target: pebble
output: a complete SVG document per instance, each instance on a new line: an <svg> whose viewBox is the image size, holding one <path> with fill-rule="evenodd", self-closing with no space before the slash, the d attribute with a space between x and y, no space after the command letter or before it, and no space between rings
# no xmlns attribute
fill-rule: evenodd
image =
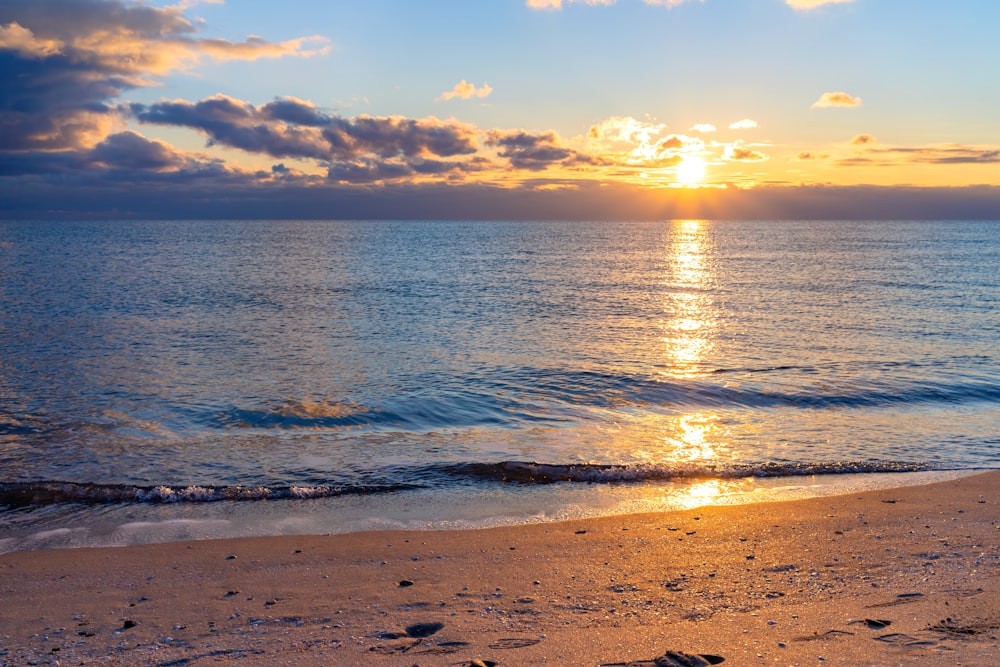
<svg viewBox="0 0 1000 667"><path fill-rule="evenodd" d="M444 623L434 622L432 623L420 623L414 624L405 628L406 635L412 638L423 638L428 637L438 632L444 627Z"/></svg>

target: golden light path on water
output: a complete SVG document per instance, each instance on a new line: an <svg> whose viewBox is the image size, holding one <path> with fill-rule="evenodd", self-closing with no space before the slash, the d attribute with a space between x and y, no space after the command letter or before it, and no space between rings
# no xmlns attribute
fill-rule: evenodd
<svg viewBox="0 0 1000 667"><path fill-rule="evenodd" d="M631 464L660 466L687 471L688 477L657 483L603 487L604 501L624 511L655 511L741 503L784 498L824 495L841 489L889 486L900 483L893 474L870 475L856 474L786 478L750 477L737 479L712 477L712 470L725 470L728 464L746 461L740 454L743 443L755 445L762 437L782 447L782 420L786 418L780 411L757 414L743 410L720 412L705 407L688 411L666 399L648 410L615 415L616 427L605 432L620 459ZM672 222L663 235L659 308L663 319L645 329L648 355L665 387L705 380L716 368L723 339L728 335L719 301L726 277L719 263L710 221L680 220ZM810 416L813 432L822 433L844 417L840 411L816 411ZM727 380L726 387L738 387L738 380Z"/></svg>
<svg viewBox="0 0 1000 667"><path fill-rule="evenodd" d="M659 308L662 318L647 328L649 355L664 385L684 383L705 375L708 362L716 348L720 325L715 296L718 280L709 221L681 220L672 223L663 236ZM730 451L726 421L713 411L703 409L687 412L662 412L654 410L620 416L617 432L605 434L614 439L621 455L634 463L699 468L726 464ZM693 507L721 502L727 493L745 493L754 485L745 480L695 479L689 484L670 483L641 485L627 493L642 506ZM623 489L612 492L608 495L618 495Z"/></svg>
<svg viewBox="0 0 1000 667"><path fill-rule="evenodd" d="M711 240L706 229L708 223L697 220L675 221L670 233L667 251L669 272L664 276L667 289L663 308L666 315L665 334L662 340L664 360L662 373L669 379L680 380L701 374L703 362L713 349L718 326L714 316L710 288L714 281L710 251ZM708 412L695 412L661 420L663 433L658 438L662 448L659 454L667 463L711 462L718 457L712 438L718 416ZM682 506L695 506L709 503L722 492L721 483L715 479L688 486L674 502Z"/></svg>

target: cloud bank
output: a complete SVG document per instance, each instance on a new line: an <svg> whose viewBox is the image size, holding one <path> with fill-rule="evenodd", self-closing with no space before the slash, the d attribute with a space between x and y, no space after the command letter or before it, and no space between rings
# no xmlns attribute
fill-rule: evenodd
<svg viewBox="0 0 1000 667"><path fill-rule="evenodd" d="M325 40L318 37L307 37L276 43L252 36L241 42L197 36L196 26L176 7L161 8L109 0L5 0L0 6L0 140L0 150L70 150L93 146L120 124L117 109L108 103L128 90L155 84L158 76L194 66L202 60L251 60L287 56L311 56L325 51Z"/></svg>

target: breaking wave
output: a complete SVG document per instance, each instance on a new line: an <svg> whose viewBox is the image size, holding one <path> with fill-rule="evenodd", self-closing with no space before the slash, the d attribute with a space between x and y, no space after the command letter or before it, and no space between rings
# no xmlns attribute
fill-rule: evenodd
<svg viewBox="0 0 1000 667"><path fill-rule="evenodd" d="M402 482L343 484L317 484L297 486L192 485L188 486L109 484L97 484L57 481L23 482L0 482L0 506L23 507L76 503L89 504L120 503L192 503L331 498L348 495L376 495L446 485L490 482L497 483L538 484L569 483L607 484L668 482L710 478L733 479L756 477L791 477L867 473L900 473L929 470L924 463L853 461L817 463L777 463L712 465L708 464L549 464L519 461L505 461L497 463L463 463L388 470L387 477L425 480L420 484Z"/></svg>

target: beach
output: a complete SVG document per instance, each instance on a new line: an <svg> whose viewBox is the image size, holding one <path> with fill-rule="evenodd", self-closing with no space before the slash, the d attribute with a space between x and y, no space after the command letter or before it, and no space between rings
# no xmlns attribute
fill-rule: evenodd
<svg viewBox="0 0 1000 667"><path fill-rule="evenodd" d="M253 538L13 553L0 556L0 664L215 665L595 665L794 665L995 664L1000 647L1000 472L988 472L945 482L829 497L460 531L375 532L322 536Z"/></svg>

